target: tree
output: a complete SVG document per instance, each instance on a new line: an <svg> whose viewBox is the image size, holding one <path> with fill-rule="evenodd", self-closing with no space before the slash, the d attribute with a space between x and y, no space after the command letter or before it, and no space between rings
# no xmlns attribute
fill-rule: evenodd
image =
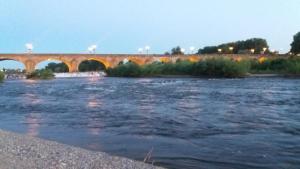
<svg viewBox="0 0 300 169"><path fill-rule="evenodd" d="M181 55L185 54L183 53L181 48L182 47L178 46L176 47L171 50L171 54L174 55Z"/></svg>
<svg viewBox="0 0 300 169"><path fill-rule="evenodd" d="M206 47L202 48L204 49L199 49L198 54L213 54L218 52L218 47L216 46L208 46Z"/></svg>
<svg viewBox="0 0 300 169"><path fill-rule="evenodd" d="M227 54L231 53L235 54L242 53L250 53L250 49L254 49L255 54L259 54L264 50L262 49L267 48L268 50L268 45L266 40L265 39L257 38L251 38L253 39L248 39L243 41L239 41L221 44L217 46L209 46L202 48L204 49L199 49L198 54L211 54L218 53L218 49L221 49L223 54L224 53ZM228 50L230 49L228 48L233 47L233 51Z"/></svg>
<svg viewBox="0 0 300 169"><path fill-rule="evenodd" d="M46 67L45 69L48 69L52 71L52 72L59 73L69 72L69 70L68 66L64 63L49 63Z"/></svg>
<svg viewBox="0 0 300 169"><path fill-rule="evenodd" d="M300 54L300 32L299 32L295 35L294 36L293 41L291 45L291 52L295 54Z"/></svg>
<svg viewBox="0 0 300 169"><path fill-rule="evenodd" d="M105 66L101 63L97 61L91 60L87 60L89 61L83 61L79 66L79 71L82 72L96 71L105 70Z"/></svg>

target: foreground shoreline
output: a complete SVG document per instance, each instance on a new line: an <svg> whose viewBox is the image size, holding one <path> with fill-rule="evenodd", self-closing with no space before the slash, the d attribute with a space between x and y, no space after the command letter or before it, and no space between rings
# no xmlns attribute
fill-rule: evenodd
<svg viewBox="0 0 300 169"><path fill-rule="evenodd" d="M101 152L94 152L83 149L70 146L51 141L48 141L23 135L0 130L0 169L37 169L41 168L46 169L70 169L68 168L77 169L81 168L92 169L121 169L119 168L134 169L138 168L141 169L158 169L161 167L156 167L151 165L121 157L111 156L105 153Z"/></svg>

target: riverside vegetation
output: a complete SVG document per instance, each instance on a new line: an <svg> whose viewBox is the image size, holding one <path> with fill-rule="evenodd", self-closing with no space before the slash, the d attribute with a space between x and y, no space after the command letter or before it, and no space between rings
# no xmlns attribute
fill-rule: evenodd
<svg viewBox="0 0 300 169"><path fill-rule="evenodd" d="M151 64L140 66L132 62L129 62L125 64L121 64L114 68L109 68L107 71L108 76L119 77L149 77L153 76L176 75L186 75L198 77L216 77L233 78L246 77L249 73L253 73L257 74L262 73L283 74L300 75L300 57L278 58L242 59L235 60L225 57L216 57L198 61L200 62L181 61L179 60L175 63L166 63L156 62Z"/></svg>
<svg viewBox="0 0 300 169"><path fill-rule="evenodd" d="M0 82L2 82L3 81L5 76L3 72L1 70L0 73Z"/></svg>
<svg viewBox="0 0 300 169"><path fill-rule="evenodd" d="M54 71L52 71L49 69L43 69L39 70L36 70L33 72L26 75L26 78L29 79L39 79L44 80L53 79L55 76L53 72Z"/></svg>

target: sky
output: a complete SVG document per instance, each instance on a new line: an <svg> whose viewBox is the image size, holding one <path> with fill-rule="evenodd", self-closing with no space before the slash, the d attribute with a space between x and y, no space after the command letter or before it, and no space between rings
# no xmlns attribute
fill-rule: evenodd
<svg viewBox="0 0 300 169"><path fill-rule="evenodd" d="M0 0L0 53L21 53L26 51L25 43L33 43L35 53L83 53L87 51L87 47L94 44L98 45L97 53L120 53L124 54L137 53L137 49L147 45L151 46L150 53L163 53L178 45L187 49L192 45L197 48L256 37L267 39L271 49L275 49L284 52L288 52L294 34L300 31L300 0L177 0ZM14 65L6 61L5 65Z"/></svg>

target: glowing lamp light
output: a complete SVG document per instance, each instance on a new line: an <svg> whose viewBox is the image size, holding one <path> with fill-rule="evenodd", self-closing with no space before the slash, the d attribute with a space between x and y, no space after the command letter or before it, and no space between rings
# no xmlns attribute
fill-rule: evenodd
<svg viewBox="0 0 300 169"><path fill-rule="evenodd" d="M141 55L142 54L144 50L143 48L139 48L138 51Z"/></svg>
<svg viewBox="0 0 300 169"><path fill-rule="evenodd" d="M233 51L234 47L229 47L229 50L232 51Z"/></svg>
<svg viewBox="0 0 300 169"><path fill-rule="evenodd" d="M195 48L196 47L192 46L189 48L192 54L194 53L195 49Z"/></svg>
<svg viewBox="0 0 300 169"><path fill-rule="evenodd" d="M34 48L33 44L29 43L25 44L25 46L27 50L28 53L32 53L32 52Z"/></svg>
<svg viewBox="0 0 300 169"><path fill-rule="evenodd" d="M145 49L148 55L150 49L152 48L148 45L146 47L145 45Z"/></svg>
<svg viewBox="0 0 300 169"><path fill-rule="evenodd" d="M235 60L238 62L241 62L242 60L242 58L241 57L237 57Z"/></svg>
<svg viewBox="0 0 300 169"><path fill-rule="evenodd" d="M255 53L255 49L250 49L250 51L252 54Z"/></svg>
<svg viewBox="0 0 300 169"><path fill-rule="evenodd" d="M180 51L184 54L186 50L183 48L181 48Z"/></svg>
<svg viewBox="0 0 300 169"><path fill-rule="evenodd" d="M126 64L130 61L126 58L126 59L123 60L123 63Z"/></svg>
<svg viewBox="0 0 300 169"><path fill-rule="evenodd" d="M90 45L92 46L88 47L88 52L91 53L96 53L97 45Z"/></svg>
<svg viewBox="0 0 300 169"><path fill-rule="evenodd" d="M218 52L221 53L222 51L221 47L220 49L219 47Z"/></svg>
<svg viewBox="0 0 300 169"><path fill-rule="evenodd" d="M260 57L258 60L260 64L264 63L267 59L266 57Z"/></svg>

